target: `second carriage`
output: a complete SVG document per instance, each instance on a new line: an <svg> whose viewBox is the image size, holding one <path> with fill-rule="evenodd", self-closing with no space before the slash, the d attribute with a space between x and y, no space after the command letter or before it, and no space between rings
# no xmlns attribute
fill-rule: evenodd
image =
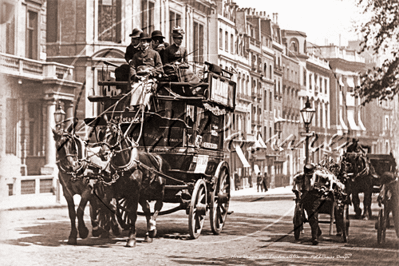
<svg viewBox="0 0 399 266"><path fill-rule="evenodd" d="M349 215L349 198L345 186L331 171L324 167L318 166L311 174L313 178L306 180L304 173L297 174L294 178L294 184L293 191L295 195L295 205L293 221L294 227L294 236L296 240L298 240L303 229L303 224L309 221L309 217L306 217L303 202L305 193L309 192L317 194L321 200L319 206L317 206L317 213L330 215L329 220L318 221L318 223L330 223L329 232L331 236L333 233L333 226L336 225L337 231L337 235L341 236L344 242L348 242L349 224L350 226Z"/></svg>
<svg viewBox="0 0 399 266"><path fill-rule="evenodd" d="M224 159L224 152L225 132L228 127L227 114L235 109L236 84L232 79L232 73L212 64L208 63L200 83L191 83L161 79L153 83L145 73L138 82L143 89L138 98L146 98L146 92L152 92L145 105L131 106L133 93L129 93L130 89L138 88L126 81L102 81L98 84L103 87L103 95L89 96L89 101L98 103L100 112L110 120L116 121L124 134L133 140L138 144L138 150L158 155L169 164L170 168L167 173L161 173L153 169L148 169L165 178L166 182L163 201L167 203L177 203L177 207L159 213L165 214L184 209L188 215L189 235L193 238L198 238L201 233L206 215L209 211L211 228L214 234L220 234L226 221L230 199L230 171L228 162ZM120 225L124 228L128 228L130 221L126 211L124 198L118 198L117 214ZM85 122L97 131L97 142L101 139L101 119L93 118L88 118Z"/></svg>

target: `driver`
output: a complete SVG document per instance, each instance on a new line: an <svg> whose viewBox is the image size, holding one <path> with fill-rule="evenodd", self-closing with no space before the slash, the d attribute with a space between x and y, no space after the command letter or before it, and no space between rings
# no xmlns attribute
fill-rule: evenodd
<svg viewBox="0 0 399 266"><path fill-rule="evenodd" d="M298 181L302 184L301 188L303 195L301 199L301 202L307 214L308 220L311 228L312 240L312 245L318 245L318 239L322 233L318 224L318 213L320 206L321 202L321 198L320 194L317 190L313 189L311 182L315 168L312 164L308 164L304 166L304 173L302 176L298 176Z"/></svg>
<svg viewBox="0 0 399 266"><path fill-rule="evenodd" d="M137 73L143 74L147 74L153 76L159 76L163 74L163 67L161 59L159 53L150 48L151 41L151 37L146 33L142 32L140 35L140 51L135 54L133 58L130 62L132 79L133 81L137 81ZM145 106L150 107L149 102L151 96L151 90L155 85L155 81L152 79L145 84L137 82L132 86L131 104L130 102L130 107L136 106L142 104ZM146 86L144 85L149 85L150 87ZM148 88L150 91L147 91Z"/></svg>

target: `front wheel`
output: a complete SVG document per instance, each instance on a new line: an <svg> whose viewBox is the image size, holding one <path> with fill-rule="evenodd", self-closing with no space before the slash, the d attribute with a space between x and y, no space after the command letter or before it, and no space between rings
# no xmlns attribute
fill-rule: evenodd
<svg viewBox="0 0 399 266"><path fill-rule="evenodd" d="M219 235L221 232L225 223L227 217L229 205L230 197L230 177L227 168L223 168L219 175L217 184L216 188L210 195L210 223L213 234Z"/></svg>
<svg viewBox="0 0 399 266"><path fill-rule="evenodd" d="M189 208L189 234L192 239L196 239L200 236L204 223L206 214L207 206L207 190L205 181L202 179L197 180L193 191Z"/></svg>

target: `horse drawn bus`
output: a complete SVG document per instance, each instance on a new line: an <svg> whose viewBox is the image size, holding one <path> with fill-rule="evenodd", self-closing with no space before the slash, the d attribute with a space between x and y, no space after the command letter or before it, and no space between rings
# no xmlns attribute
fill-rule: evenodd
<svg viewBox="0 0 399 266"><path fill-rule="evenodd" d="M101 107L99 116L85 119L85 124L90 127L90 133L85 146L97 149L95 154L106 163L100 170L107 175L103 183L113 188L107 194L106 200L94 191L96 196L111 213L115 213L118 221L122 228L130 230L127 246L135 246L135 224L138 214L146 215L147 222L147 233L146 240L151 241L156 234L156 216L184 209L188 216L188 227L191 238L198 238L204 225L205 216L209 212L211 228L214 234L220 234L225 223L228 211L230 198L230 186L229 165L224 159L223 153L224 143L224 132L229 123L225 120L226 114L235 109L236 84L232 79L233 74L211 63L206 63L201 81L195 83L181 82L179 66L173 65L175 76L155 76L144 69L138 70L134 82L126 81L99 81L102 88L102 95L89 96L89 101L98 103ZM163 203L175 203L176 207L161 212ZM154 213L150 212L149 201L155 201ZM103 224L113 224L110 215ZM112 205L110 198L116 198L116 206ZM138 204L142 205L143 213L138 212Z"/></svg>

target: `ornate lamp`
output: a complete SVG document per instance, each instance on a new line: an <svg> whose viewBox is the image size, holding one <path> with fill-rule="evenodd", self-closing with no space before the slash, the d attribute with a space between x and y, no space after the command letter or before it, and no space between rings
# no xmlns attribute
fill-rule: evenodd
<svg viewBox="0 0 399 266"><path fill-rule="evenodd" d="M305 165L308 164L309 160L309 128L313 118L315 111L311 106L309 99L309 97L308 96L304 108L300 110L303 121L305 125L306 135L305 154L306 158L305 161Z"/></svg>
<svg viewBox="0 0 399 266"><path fill-rule="evenodd" d="M57 109L54 113L54 118L57 128L60 128L61 125L65 119L66 113L64 112L60 103L58 103L57 108Z"/></svg>

